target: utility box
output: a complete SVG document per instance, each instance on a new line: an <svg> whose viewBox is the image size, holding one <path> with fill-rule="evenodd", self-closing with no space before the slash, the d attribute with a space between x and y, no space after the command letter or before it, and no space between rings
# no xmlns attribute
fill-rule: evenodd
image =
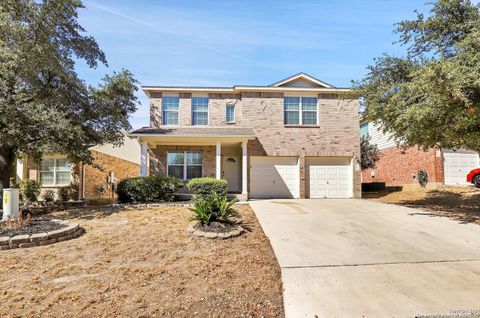
<svg viewBox="0 0 480 318"><path fill-rule="evenodd" d="M3 198L2 202L3 206L3 216L2 220L5 220L9 218L13 219L17 219L18 218L19 208L19 189L13 188L8 188L3 190Z"/></svg>

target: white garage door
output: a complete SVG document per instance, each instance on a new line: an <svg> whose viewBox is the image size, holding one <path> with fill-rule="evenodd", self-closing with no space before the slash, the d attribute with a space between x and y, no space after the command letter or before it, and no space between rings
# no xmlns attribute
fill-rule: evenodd
<svg viewBox="0 0 480 318"><path fill-rule="evenodd" d="M466 178L467 175L472 169L479 168L480 166L478 153L473 152L469 151L456 151L444 150L443 154L444 158L444 167L445 185L467 185Z"/></svg>
<svg viewBox="0 0 480 318"><path fill-rule="evenodd" d="M250 198L299 198L299 175L298 158L294 157L273 157L264 156L260 157L250 157Z"/></svg>
<svg viewBox="0 0 480 318"><path fill-rule="evenodd" d="M306 159L308 175L309 193L309 198L348 198L352 197L353 187L353 181L352 168L350 164L351 158L328 158L310 157Z"/></svg>

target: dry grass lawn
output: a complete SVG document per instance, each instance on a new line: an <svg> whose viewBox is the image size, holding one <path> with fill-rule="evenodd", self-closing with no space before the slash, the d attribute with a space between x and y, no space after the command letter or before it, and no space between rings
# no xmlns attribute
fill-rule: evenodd
<svg viewBox="0 0 480 318"><path fill-rule="evenodd" d="M441 188L430 190L404 191L391 193L376 200L386 203L392 203L420 209L433 216L445 216L463 222L480 224L480 190L472 187L441 187Z"/></svg>
<svg viewBox="0 0 480 318"><path fill-rule="evenodd" d="M5 251L0 252L0 317L149 317L160 316L191 317L284 317L283 309L280 270L270 244L249 206L238 206L239 210L250 231L237 238L225 240L213 240L194 238L185 233L190 213L187 209L179 207L167 207L138 210L118 210L107 212L96 208L82 211L58 212L55 216L77 221L86 229L86 234L76 239L47 246Z"/></svg>

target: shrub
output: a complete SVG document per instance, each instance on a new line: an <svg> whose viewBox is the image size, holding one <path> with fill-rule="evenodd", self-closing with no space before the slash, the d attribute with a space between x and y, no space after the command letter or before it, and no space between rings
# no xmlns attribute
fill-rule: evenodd
<svg viewBox="0 0 480 318"><path fill-rule="evenodd" d="M191 210L193 214L191 219L207 225L214 221L221 222L229 222L230 218L237 215L237 213L233 206L237 201L237 198L229 202L227 198L214 192L209 194L206 199L202 199L196 202Z"/></svg>
<svg viewBox="0 0 480 318"><path fill-rule="evenodd" d="M191 220L194 220L206 225L210 224L210 221L212 217L213 212L212 207L209 201L203 200L196 202L192 208L190 208L193 214Z"/></svg>
<svg viewBox="0 0 480 318"><path fill-rule="evenodd" d="M53 202L55 199L55 192L52 190L46 190L43 195L43 199L48 203L49 202Z"/></svg>
<svg viewBox="0 0 480 318"><path fill-rule="evenodd" d="M116 190L119 202L144 202L142 203L151 202L166 202L173 201L175 192L177 191L181 183L176 177L153 176L149 176L147 177L137 177L125 179L119 182Z"/></svg>
<svg viewBox="0 0 480 318"><path fill-rule="evenodd" d="M40 193L40 185L37 181L33 180L23 180L20 186L20 192L23 200L28 204L30 204L38 201L38 197Z"/></svg>
<svg viewBox="0 0 480 318"><path fill-rule="evenodd" d="M58 189L58 196L60 201L68 201L70 198L70 190L71 190L69 186L65 187L62 187Z"/></svg>
<svg viewBox="0 0 480 318"><path fill-rule="evenodd" d="M223 179L218 179L207 177L202 178L196 178L192 179L188 182L187 186L189 190L193 194L196 201L202 200L206 200L212 193L212 192L220 196L225 197L227 193L227 189L228 185L227 181Z"/></svg>

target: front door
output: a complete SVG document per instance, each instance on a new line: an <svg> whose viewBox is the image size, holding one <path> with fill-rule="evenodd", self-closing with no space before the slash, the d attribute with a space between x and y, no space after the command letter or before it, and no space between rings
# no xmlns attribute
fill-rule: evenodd
<svg viewBox="0 0 480 318"><path fill-rule="evenodd" d="M228 192L240 192L239 180L240 181L239 175L240 171L240 160L239 156L231 155L223 155L222 166L222 176L228 183Z"/></svg>

